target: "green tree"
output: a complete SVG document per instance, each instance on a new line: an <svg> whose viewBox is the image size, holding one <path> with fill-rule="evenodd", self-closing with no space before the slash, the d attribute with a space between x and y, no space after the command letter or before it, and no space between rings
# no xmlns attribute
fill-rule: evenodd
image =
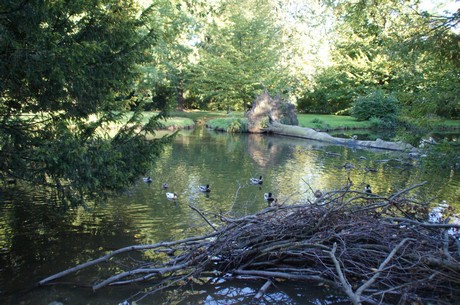
<svg viewBox="0 0 460 305"><path fill-rule="evenodd" d="M452 31L452 26L458 23L459 17L458 12L447 16L436 16L417 12L418 1L373 0L352 2L346 1L334 1L334 10L336 14L334 47L332 51L333 65L320 73L316 78L315 90L306 93L301 105L305 109L325 103L324 108L334 109L334 104L341 105L342 109L348 108L356 97L380 90L394 94L404 107L405 113L413 117L422 117L427 114L436 114L444 116L458 116L458 102L459 90L458 81L459 35Z"/></svg>
<svg viewBox="0 0 460 305"><path fill-rule="evenodd" d="M193 59L193 53L194 49L193 42L196 36L196 19L195 14L199 15L208 6L206 1L199 1L177 0L172 1L166 0L157 1L155 6L150 8L155 10L156 14L150 14L151 17L149 21L150 26L160 31L162 39L151 47L152 60L144 65L143 64L142 70L144 77L137 87L136 91L146 102L145 108L148 110L161 108L182 110L184 107L184 79L186 74Z"/></svg>
<svg viewBox="0 0 460 305"><path fill-rule="evenodd" d="M138 66L151 60L148 50L161 39L161 32L150 26L151 14L156 12L148 8L142 12L134 0L114 1L110 0L74 1L61 0L51 1L46 0L14 1L4 0L0 6L0 172L4 179L20 179L36 184L56 186L62 196L78 202L90 198L99 198L108 192L120 189L135 180L151 166L152 158L160 153L163 145L168 142L167 138L152 141L147 139L147 135L152 132L157 124L154 118L142 127L139 111L127 117L124 112L132 102L134 84L141 76ZM122 126L115 135L107 135L106 128L122 122Z"/></svg>
<svg viewBox="0 0 460 305"><path fill-rule="evenodd" d="M399 57L402 62L411 61L417 63L416 68L411 70L404 78L406 88L411 88L404 92L412 95L407 99L407 113L413 118L422 118L433 115L456 118L460 117L460 42L460 33L458 29L460 22L460 9L455 12L433 13L417 11L416 15L421 25L416 33L398 45Z"/></svg>
<svg viewBox="0 0 460 305"><path fill-rule="evenodd" d="M389 123L394 122L398 115L399 109L399 101L393 96L385 96L381 89L366 96L362 96L357 98L354 102L351 111L351 115L360 121L364 120L368 120L372 118L377 118L389 122Z"/></svg>
<svg viewBox="0 0 460 305"><path fill-rule="evenodd" d="M204 24L204 35L198 44L199 56L198 62L192 68L188 76L187 89L195 96L199 97L205 105L211 108L228 109L226 108L242 109L253 100L256 95L261 92L264 86L271 91L281 91L283 86L283 75L279 69L280 47L280 38L278 28L274 26L270 16L270 7L263 1L226 1L216 8L214 14L208 17L209 23Z"/></svg>

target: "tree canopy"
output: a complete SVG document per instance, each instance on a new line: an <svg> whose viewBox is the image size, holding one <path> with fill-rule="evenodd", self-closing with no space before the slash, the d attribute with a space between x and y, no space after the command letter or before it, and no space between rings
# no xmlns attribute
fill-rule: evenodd
<svg viewBox="0 0 460 305"><path fill-rule="evenodd" d="M458 43L460 38L454 28L459 23L459 12L436 16L422 11L418 7L418 1L379 1L337 2L334 8L336 16L335 30L336 36L332 52L334 60L332 64L317 75L314 89L307 93L301 103L306 110L324 109L322 105L327 104L327 111L338 111L347 108L358 97L380 89L393 94L404 104L405 113L413 117L422 117L427 114L434 114L445 117L458 117L459 113Z"/></svg>
<svg viewBox="0 0 460 305"><path fill-rule="evenodd" d="M138 66L150 61L152 56L147 52L151 46L158 43L162 33L148 22L155 11L153 6L141 11L135 0L116 1L104 0L82 1L50 1L32 0L27 1L3 1L0 7L0 146L0 172L4 179L20 179L44 185L56 186L63 196L79 201L88 196L92 198L99 197L107 191L119 189L133 181L150 166L153 156L158 155L167 139L148 141L146 136L155 126L154 118L144 126L139 128L140 112L126 118L123 113L132 101L134 84L141 76ZM111 124L121 122L125 125L114 135L108 135L107 131Z"/></svg>
<svg viewBox="0 0 460 305"><path fill-rule="evenodd" d="M356 99L372 96L376 92L395 97L402 106L398 114L412 118L431 116L456 117L460 115L459 101L460 37L459 33L460 11L435 14L422 11L417 0L405 1L386 0L360 1L224 0L203 1L173 0L142 1L138 0L74 0L4 0L0 5L0 171L4 179L21 179L36 183L57 186L65 194L77 194L81 201L86 196L96 197L108 190L116 190L132 182L150 166L168 139L146 140L158 125L156 116L146 124L142 123L142 110L161 109L160 118L173 108L226 109L244 110L263 89L295 103L300 111L330 113L347 112Z"/></svg>

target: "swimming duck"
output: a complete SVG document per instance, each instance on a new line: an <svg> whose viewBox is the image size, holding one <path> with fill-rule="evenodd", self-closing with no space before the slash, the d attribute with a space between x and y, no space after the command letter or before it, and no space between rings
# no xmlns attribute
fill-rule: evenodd
<svg viewBox="0 0 460 305"><path fill-rule="evenodd" d="M203 192L209 192L211 191L210 188L209 184L205 185L207 186L199 186L199 190Z"/></svg>
<svg viewBox="0 0 460 305"><path fill-rule="evenodd" d="M167 198L173 200L177 199L178 195L177 197L177 193L174 192L174 193L167 192L166 195Z"/></svg>
<svg viewBox="0 0 460 305"><path fill-rule="evenodd" d="M251 185L252 184L256 184L254 185L260 184L264 183L263 182L262 176L258 177L260 178L254 178L256 177L250 178Z"/></svg>
<svg viewBox="0 0 460 305"><path fill-rule="evenodd" d="M163 183L162 186L163 189L165 189L169 188L169 184L167 183Z"/></svg>
<svg viewBox="0 0 460 305"><path fill-rule="evenodd" d="M364 189L364 192L368 194L372 194L371 186L368 184L367 184Z"/></svg>
<svg viewBox="0 0 460 305"><path fill-rule="evenodd" d="M274 196L273 198L271 191L270 193L265 193L264 195L264 199L269 202L271 202L275 200Z"/></svg>
<svg viewBox="0 0 460 305"><path fill-rule="evenodd" d="M322 193L320 190L316 190L314 193L314 196L317 198L321 198L323 194Z"/></svg>
<svg viewBox="0 0 460 305"><path fill-rule="evenodd" d="M151 177L149 175L148 177L144 177L143 180L145 183L151 183L152 181Z"/></svg>

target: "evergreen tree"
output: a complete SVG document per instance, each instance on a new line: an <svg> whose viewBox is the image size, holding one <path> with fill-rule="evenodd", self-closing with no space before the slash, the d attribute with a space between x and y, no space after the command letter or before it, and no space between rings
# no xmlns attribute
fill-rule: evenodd
<svg viewBox="0 0 460 305"><path fill-rule="evenodd" d="M271 91L279 91L282 87L282 74L279 69L280 49L280 37L278 29L271 18L270 8L265 1L226 1L216 8L211 16L207 17L208 22L204 25L204 35L197 46L199 54L198 62L193 66L188 76L187 87L193 95L201 99L207 107L222 109L232 108L239 110L244 109L247 104L252 102L255 96L263 90L264 86Z"/></svg>
<svg viewBox="0 0 460 305"><path fill-rule="evenodd" d="M147 140L147 135L157 126L154 118L142 127L140 112L127 117L124 111L129 108L136 95L132 92L135 83L141 76L138 66L151 60L148 49L161 38L161 32L149 22L154 11L151 7L142 11L134 0L113 1L109 0L57 0L53 1L43 0L15 1L4 0L0 6L0 172L4 179L19 179L32 183L56 187L62 197L78 202L90 198L99 198L111 191L117 190L135 181L152 163L152 158L158 155L168 139ZM105 132L116 122L123 125L114 136Z"/></svg>

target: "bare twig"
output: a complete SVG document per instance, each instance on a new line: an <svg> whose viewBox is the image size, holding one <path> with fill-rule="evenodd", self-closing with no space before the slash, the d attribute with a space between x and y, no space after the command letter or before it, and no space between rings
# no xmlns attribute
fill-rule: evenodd
<svg viewBox="0 0 460 305"><path fill-rule="evenodd" d="M52 281L100 263L116 262L115 257L130 251L156 251L155 260L128 261L108 269L120 271L89 285L95 290L111 285L118 285L148 280L152 287L143 294L152 294L168 287L177 287L189 282L199 283L200 277L208 277L212 274L231 274L239 278L258 280L264 279L264 284L257 295L261 299L275 279L295 281L319 282L344 291L353 304L367 303L371 304L392 303L397 299L408 302L419 302L430 303L435 296L440 302L449 303L449 297L460 298L460 292L452 287L460 287L460 240L447 232L451 228L460 228L460 225L443 223L427 223L426 203L420 204L413 199L402 198L411 190L424 184L417 184L386 198L382 196L368 197L361 192L351 191L349 186L322 194L322 204L286 204L276 207L268 207L254 214L232 219L226 213L211 212L206 214L216 216L221 222L219 226L211 222L202 211L190 205L210 226L212 233L171 242L164 242L148 245L129 246L109 253L99 258L50 276L40 281L39 285L52 284Z"/></svg>
<svg viewBox="0 0 460 305"><path fill-rule="evenodd" d="M201 211L195 207L189 204L189 207L198 213L206 222L207 223L211 226L212 229L214 229L214 231L217 231L216 227L213 225Z"/></svg>

